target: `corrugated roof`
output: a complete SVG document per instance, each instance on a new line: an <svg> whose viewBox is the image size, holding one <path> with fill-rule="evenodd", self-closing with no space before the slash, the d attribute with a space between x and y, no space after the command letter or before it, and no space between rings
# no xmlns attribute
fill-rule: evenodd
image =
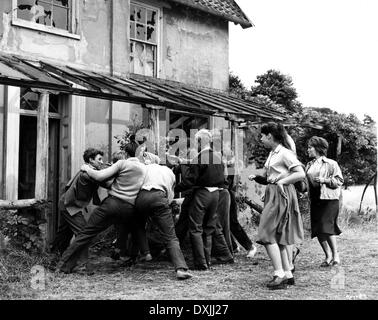
<svg viewBox="0 0 378 320"><path fill-rule="evenodd" d="M208 88L193 87L182 83L137 75L132 75L125 77L112 76L91 71L83 70L69 66L52 64L42 61L28 61L22 58L0 54L0 84L43 89L75 95L141 104L143 106L149 105L160 106L168 109L188 112L196 114L203 114L223 117L230 120L239 121L255 121L259 119L283 121L287 116L277 111L249 101L233 97L225 92L212 90Z"/></svg>
<svg viewBox="0 0 378 320"><path fill-rule="evenodd" d="M251 21L234 0L170 0L173 2L179 3L199 10L207 12L214 15L222 17L227 20L239 24L244 28L248 28L254 26Z"/></svg>

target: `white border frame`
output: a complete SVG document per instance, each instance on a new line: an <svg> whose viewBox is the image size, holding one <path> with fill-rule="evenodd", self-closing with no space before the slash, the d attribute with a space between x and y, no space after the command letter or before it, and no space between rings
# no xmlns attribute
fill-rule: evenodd
<svg viewBox="0 0 378 320"><path fill-rule="evenodd" d="M48 33L69 38L80 40L81 38L79 34L79 7L78 5L79 1L72 0L71 21L70 31L68 31L61 29L47 26L39 24L25 20L17 18L17 0L12 0L12 18L11 25L29 29Z"/></svg>

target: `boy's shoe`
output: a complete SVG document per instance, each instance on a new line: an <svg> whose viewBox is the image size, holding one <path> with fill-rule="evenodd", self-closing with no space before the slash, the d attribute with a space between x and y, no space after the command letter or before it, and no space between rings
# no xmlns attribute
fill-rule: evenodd
<svg viewBox="0 0 378 320"><path fill-rule="evenodd" d="M139 262L148 262L152 260L153 259L151 254L150 253L146 253L148 254L142 255L139 257Z"/></svg>
<svg viewBox="0 0 378 320"><path fill-rule="evenodd" d="M213 259L212 259L211 263L212 265L227 264L233 264L235 262L233 258L226 260L224 260L217 258Z"/></svg>
<svg viewBox="0 0 378 320"><path fill-rule="evenodd" d="M193 269L194 270L201 271L205 271L209 269L210 268L206 265L195 265Z"/></svg>
<svg viewBox="0 0 378 320"><path fill-rule="evenodd" d="M188 279L192 277L192 274L190 273L186 270L182 269L178 269L176 272L176 276L178 280L183 280Z"/></svg>
<svg viewBox="0 0 378 320"><path fill-rule="evenodd" d="M256 254L257 250L256 246L252 246L252 249L248 251L247 255L245 256L249 259L250 259L254 258L255 254Z"/></svg>
<svg viewBox="0 0 378 320"><path fill-rule="evenodd" d="M95 273L93 269L84 264L84 265L77 266L73 268L72 273L74 273L82 275L94 275L94 273Z"/></svg>
<svg viewBox="0 0 378 320"><path fill-rule="evenodd" d="M239 253L241 250L239 246L237 246L234 250L233 248L233 253Z"/></svg>
<svg viewBox="0 0 378 320"><path fill-rule="evenodd" d="M121 256L120 257L120 266L123 267L130 267L136 264L136 259L135 257Z"/></svg>

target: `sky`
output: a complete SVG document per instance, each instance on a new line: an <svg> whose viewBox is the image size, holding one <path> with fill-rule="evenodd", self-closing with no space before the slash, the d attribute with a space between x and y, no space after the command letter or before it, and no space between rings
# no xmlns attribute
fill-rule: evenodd
<svg viewBox="0 0 378 320"><path fill-rule="evenodd" d="M291 76L298 95L298 100L306 107L326 107L341 113L354 113L362 120L365 113L378 120L378 0L235 0L255 26L244 30L240 25L230 24L230 70L240 77L246 88L255 85L256 76L263 74L271 68Z"/></svg>

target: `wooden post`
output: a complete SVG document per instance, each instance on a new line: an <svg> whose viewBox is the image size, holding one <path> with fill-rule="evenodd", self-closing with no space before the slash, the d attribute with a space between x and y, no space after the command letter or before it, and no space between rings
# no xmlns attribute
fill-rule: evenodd
<svg viewBox="0 0 378 320"><path fill-rule="evenodd" d="M150 108L148 109L149 113L149 119L153 136L154 151L159 151L160 139L159 119L159 109L154 108Z"/></svg>
<svg viewBox="0 0 378 320"><path fill-rule="evenodd" d="M238 179L239 167L239 160L237 134L237 128L234 121L231 121L231 147L234 151L234 160L235 158L234 171L235 176L234 179L234 184L237 185L238 185L239 177Z"/></svg>
<svg viewBox="0 0 378 320"><path fill-rule="evenodd" d="M209 130L213 131L215 128L215 118L212 116L210 116L209 119Z"/></svg>
<svg viewBox="0 0 378 320"><path fill-rule="evenodd" d="M5 116L5 139L4 143L5 157L5 191L4 193L5 199L12 200L18 199L18 189L19 143L20 119L20 88L16 87L8 86L6 92L6 101L5 105L6 109Z"/></svg>
<svg viewBox="0 0 378 320"><path fill-rule="evenodd" d="M48 133L49 133L48 126L48 117L49 99L49 95L47 92L43 92L40 94L39 101L37 119L37 139L36 162L36 180L35 195L36 199L47 199L48 181L48 144L49 140Z"/></svg>
<svg viewBox="0 0 378 320"><path fill-rule="evenodd" d="M80 169L80 167L83 162L83 158L82 158L85 147L85 122L86 102L86 98L78 96L71 96L70 111L71 124L70 137L71 141L70 146L70 150L71 158L70 156L71 167L70 178L74 176Z"/></svg>
<svg viewBox="0 0 378 320"><path fill-rule="evenodd" d="M35 193L35 199L48 199L48 162L49 140L48 133L49 135L49 121L48 117L49 101L49 93L44 91L40 93L39 100L37 118L37 133L36 168ZM48 209L41 209L41 216L47 220L47 224L42 232L44 240L45 250L47 244L50 239L47 233L48 228L47 227L51 222L51 216Z"/></svg>

